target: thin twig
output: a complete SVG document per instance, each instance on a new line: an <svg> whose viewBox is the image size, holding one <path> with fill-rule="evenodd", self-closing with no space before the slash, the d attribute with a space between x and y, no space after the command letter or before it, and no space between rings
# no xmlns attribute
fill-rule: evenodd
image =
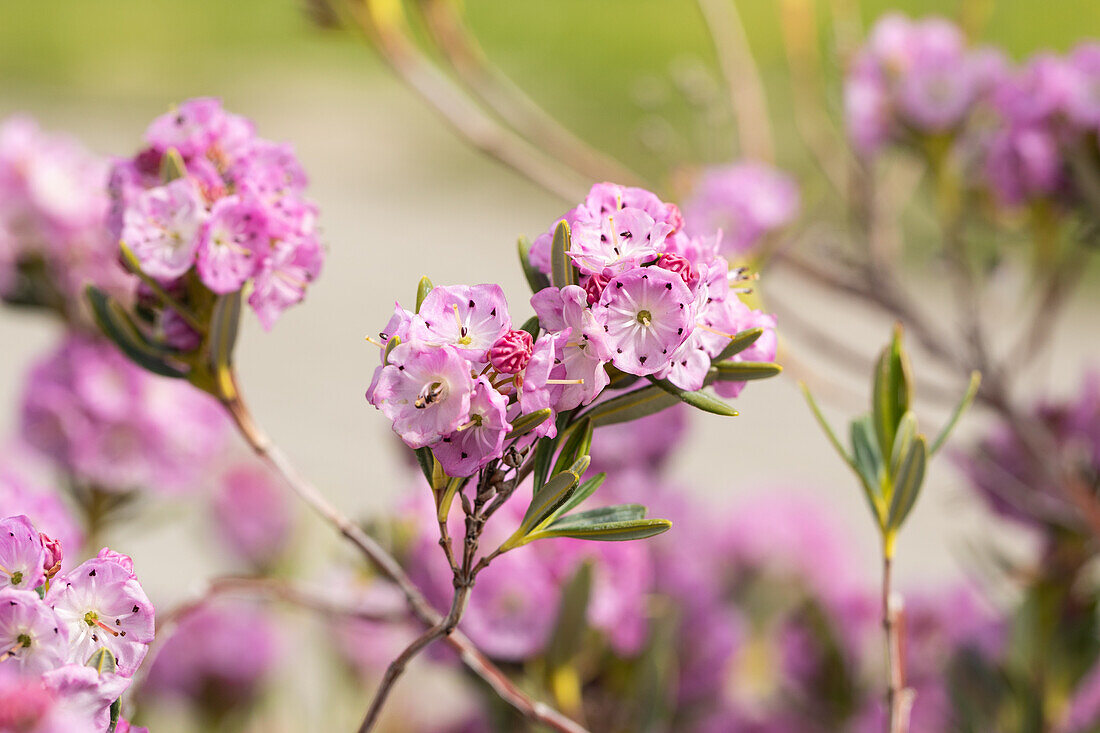
<svg viewBox="0 0 1100 733"><path fill-rule="evenodd" d="M427 600L392 556L357 525L338 511L314 486L304 479L255 422L241 398L237 396L224 402L225 406L237 425L241 434L259 457L278 472L299 497L349 541L354 544L383 576L398 587L404 596L410 612L420 623L429 628L438 625L444 617ZM486 682L498 695L531 721L545 725L560 733L589 733L584 728L552 708L531 698L514 684L458 630L446 637L447 641L459 654L465 665Z"/></svg>
<svg viewBox="0 0 1100 733"><path fill-rule="evenodd" d="M726 79L730 102L736 121L741 155L767 162L774 160L774 152L766 93L739 14L734 0L696 0L712 42L723 74Z"/></svg>
<svg viewBox="0 0 1100 733"><path fill-rule="evenodd" d="M888 720L886 733L908 733L910 712L912 705L913 692L906 688L905 666L903 650L903 608L899 597L892 592L892 549L884 550L882 586L882 621L885 634L888 668L888 682L886 695Z"/></svg>

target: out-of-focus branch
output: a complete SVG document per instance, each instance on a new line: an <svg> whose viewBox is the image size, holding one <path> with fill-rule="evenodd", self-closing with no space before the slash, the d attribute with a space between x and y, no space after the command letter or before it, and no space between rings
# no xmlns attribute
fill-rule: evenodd
<svg viewBox="0 0 1100 733"><path fill-rule="evenodd" d="M350 24L364 32L370 43L393 71L463 137L474 147L496 160L512 168L538 185L569 202L582 200L588 188L586 180L570 171L502 125L472 101L444 74L432 62L408 36L400 4L392 1L368 0L336 0Z"/></svg>
<svg viewBox="0 0 1100 733"><path fill-rule="evenodd" d="M594 180L608 180L627 185L643 185L641 178L618 161L594 149L567 129L529 97L497 68L489 63L479 43L465 24L455 0L413 0L413 5L420 10L427 29L435 45L450 63L450 68L471 93L527 140L535 143L543 150L584 177Z"/></svg>
<svg viewBox="0 0 1100 733"><path fill-rule="evenodd" d="M774 147L772 139L767 100L762 81L734 0L696 0L705 24L710 34L721 69L727 83L731 105L736 121L741 155L767 162L774 161Z"/></svg>

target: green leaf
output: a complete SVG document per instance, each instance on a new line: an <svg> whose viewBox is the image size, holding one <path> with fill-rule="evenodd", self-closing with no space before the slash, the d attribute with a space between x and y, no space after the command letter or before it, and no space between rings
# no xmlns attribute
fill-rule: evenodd
<svg viewBox="0 0 1100 733"><path fill-rule="evenodd" d="M625 389L636 383L641 378L636 375L623 372L610 364L606 364L605 369L609 377L609 383L606 389L617 390Z"/></svg>
<svg viewBox="0 0 1100 733"><path fill-rule="evenodd" d="M884 510L882 494L882 461L874 435L874 427L869 416L851 422L850 431L853 450L852 464L860 481L873 515L881 526L884 520L883 514Z"/></svg>
<svg viewBox="0 0 1100 733"><path fill-rule="evenodd" d="M210 333L211 365L215 370L229 367L232 363L232 357L238 335L240 318L242 306L242 294L240 290L233 293L218 296L212 313Z"/></svg>
<svg viewBox="0 0 1100 733"><path fill-rule="evenodd" d="M186 166L182 157L176 148L169 148L161 159L160 174L163 183L168 183L174 180L185 177L187 174Z"/></svg>
<svg viewBox="0 0 1100 733"><path fill-rule="evenodd" d="M106 673L114 673L117 667L115 656L104 646L93 652L84 665L95 669L99 675Z"/></svg>
<svg viewBox="0 0 1100 733"><path fill-rule="evenodd" d="M918 435L912 442L896 478L888 516L887 529L895 531L900 528L915 504L922 486L926 466L927 450L924 436Z"/></svg>
<svg viewBox="0 0 1100 733"><path fill-rule="evenodd" d="M723 416L735 416L739 414L735 409L723 400L701 391L687 391L677 387L667 380L648 377L652 383L669 394L674 396L681 401L691 406L706 412Z"/></svg>
<svg viewBox="0 0 1100 733"><path fill-rule="evenodd" d="M901 327L897 325L890 345L881 352L876 368L872 396L872 410L877 438L881 454L885 456L892 454L893 443L900 420L911 404L911 381L909 374L908 358L903 348Z"/></svg>
<svg viewBox="0 0 1100 733"><path fill-rule="evenodd" d="M555 512L555 517L560 517L578 506L595 493L602 484L606 478L607 473L601 472L582 483L569 499Z"/></svg>
<svg viewBox="0 0 1100 733"><path fill-rule="evenodd" d="M186 378L188 373L172 362L172 353L153 344L133 322L129 315L118 303L94 286L89 285L86 290L86 296L90 304L95 321L105 336L111 341L132 361L148 371L163 376L174 378Z"/></svg>
<svg viewBox="0 0 1100 733"><path fill-rule="evenodd" d="M534 489L537 493L546 482L550 472L551 463L559 441L559 437L552 438L544 437L537 442L533 462Z"/></svg>
<svg viewBox="0 0 1100 733"><path fill-rule="evenodd" d="M390 335L386 342L383 353L383 361L384 365L388 365L390 355L394 348L396 348L401 342L399 337L395 335Z"/></svg>
<svg viewBox="0 0 1100 733"><path fill-rule="evenodd" d="M446 522L454 498L456 494L463 486L468 481L468 477L454 477L449 480L439 500L437 516L439 522Z"/></svg>
<svg viewBox="0 0 1100 733"><path fill-rule="evenodd" d="M650 385L597 404L589 410L584 415L592 420L593 426L598 427L641 419L678 404L681 400L655 385Z"/></svg>
<svg viewBox="0 0 1100 733"><path fill-rule="evenodd" d="M107 730L107 733L115 733L119 721L121 716L121 698L117 698L111 705L109 709L110 717L110 724Z"/></svg>
<svg viewBox="0 0 1100 733"><path fill-rule="evenodd" d="M777 363L767 362L726 362L715 362L711 369L716 372L715 377L717 381L725 381L740 382L765 379L776 376L783 371L783 367Z"/></svg>
<svg viewBox="0 0 1100 733"><path fill-rule="evenodd" d="M981 372L973 371L966 391L947 422L929 448L929 455L934 455L944 444L960 418L972 403L978 392L981 382Z"/></svg>
<svg viewBox="0 0 1100 733"><path fill-rule="evenodd" d="M529 335L530 334L533 340L537 340L539 335L540 327L539 319L535 316L534 316L525 321L520 330L526 331Z"/></svg>
<svg viewBox="0 0 1100 733"><path fill-rule="evenodd" d="M580 458L589 454L593 432L592 421L588 418L583 418L574 425L560 452L557 460L554 465L553 473L557 474L565 470Z"/></svg>
<svg viewBox="0 0 1100 733"><path fill-rule="evenodd" d="M544 289L550 286L550 282L546 275L533 267L530 262L529 255L531 244L526 238L522 237L517 242L519 256L522 268L529 286L533 293Z"/></svg>
<svg viewBox="0 0 1100 733"><path fill-rule="evenodd" d="M575 274L572 263L567 253L571 246L570 231L568 223L564 219L559 221L555 228L551 247L552 283L555 287L562 288L568 285L576 285Z"/></svg>
<svg viewBox="0 0 1100 733"><path fill-rule="evenodd" d="M643 505L637 504L625 504L597 508L560 517L547 525L547 529L569 529L591 525L644 519L647 511Z"/></svg>
<svg viewBox="0 0 1100 733"><path fill-rule="evenodd" d="M918 425L916 415L910 410L905 413L900 420L888 468L888 475L892 480L896 477L900 468L902 461L908 452L911 444L917 435Z"/></svg>
<svg viewBox="0 0 1100 733"><path fill-rule="evenodd" d="M671 528L671 521L664 519L640 519L617 522L597 523L582 526L561 528L549 527L533 532L525 538L525 543L547 538L565 537L595 541L627 541L648 538L664 532Z"/></svg>
<svg viewBox="0 0 1100 733"><path fill-rule="evenodd" d="M764 329L759 327L739 332L733 337L727 345L711 362L716 364L722 362L743 351L757 341L764 334Z"/></svg>
<svg viewBox="0 0 1100 733"><path fill-rule="evenodd" d="M552 669L569 663L581 649L587 625L587 614L593 579L591 563L586 561L581 564L562 590L561 600L553 632L548 645L547 662Z"/></svg>
<svg viewBox="0 0 1100 733"><path fill-rule="evenodd" d="M577 489L580 477L587 468L590 461L589 456L584 456L566 471L555 475L535 494L519 527L513 535L501 545L500 551L504 552L527 543L530 534L554 514L556 510L564 504Z"/></svg>
<svg viewBox="0 0 1100 733"><path fill-rule="evenodd" d="M800 382L799 385L810 408L815 418L825 433L830 443L843 460L858 474L859 472L854 461L853 457L849 455L840 442L835 433L825 418L805 383Z"/></svg>
<svg viewBox="0 0 1100 733"><path fill-rule="evenodd" d="M505 440L511 440L522 436L530 432L550 418L552 411L549 407L544 409L523 415L522 415L512 422L512 430L505 436Z"/></svg>
<svg viewBox="0 0 1100 733"><path fill-rule="evenodd" d="M433 286L432 282L428 277L424 276L420 280L417 287L416 300L416 308L415 312L418 314L424 301L428 294L433 290Z"/></svg>
<svg viewBox="0 0 1100 733"><path fill-rule="evenodd" d="M429 447L424 447L414 450L417 463L430 487L431 483L432 485L435 459Z"/></svg>

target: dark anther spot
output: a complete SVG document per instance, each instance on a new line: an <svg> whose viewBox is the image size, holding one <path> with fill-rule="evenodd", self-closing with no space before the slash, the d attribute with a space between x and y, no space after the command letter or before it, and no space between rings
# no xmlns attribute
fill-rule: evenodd
<svg viewBox="0 0 1100 733"><path fill-rule="evenodd" d="M639 358L639 363L643 364L646 362L647 358L647 356L642 356L640 357Z"/></svg>
<svg viewBox="0 0 1100 733"><path fill-rule="evenodd" d="M474 301L473 300L469 300L468 306L472 309L476 307L476 305Z"/></svg>
<svg viewBox="0 0 1100 733"><path fill-rule="evenodd" d="M404 371L405 367L402 365L400 365L397 367L399 371Z"/></svg>
<svg viewBox="0 0 1100 733"><path fill-rule="evenodd" d="M621 288L623 287L623 283L621 282L617 282L616 285L617 288Z"/></svg>
<svg viewBox="0 0 1100 733"><path fill-rule="evenodd" d="M124 629L123 631L120 631L120 635L124 637L125 637L127 633Z"/></svg>
<svg viewBox="0 0 1100 733"><path fill-rule="evenodd" d="M666 283L666 288L667 290L671 290L673 286L672 287L672 283Z"/></svg>
<svg viewBox="0 0 1100 733"><path fill-rule="evenodd" d="M642 279L647 280L648 278L648 274L643 274L642 277Z"/></svg>
<svg viewBox="0 0 1100 733"><path fill-rule="evenodd" d="M601 234L600 239L601 242L607 242L608 240L607 236L603 234Z"/></svg>
<svg viewBox="0 0 1100 733"><path fill-rule="evenodd" d="M620 354L624 351L620 348L617 348L616 351L616 353Z"/></svg>
<svg viewBox="0 0 1100 733"><path fill-rule="evenodd" d="M496 311L495 307L491 310L490 315L491 317L495 317L496 315Z"/></svg>
<svg viewBox="0 0 1100 733"><path fill-rule="evenodd" d="M96 571L97 570L93 569L88 573L89 577L93 577L96 576Z"/></svg>
<svg viewBox="0 0 1100 733"><path fill-rule="evenodd" d="M609 327L606 325L604 325L604 328L605 332L609 332Z"/></svg>
<svg viewBox="0 0 1100 733"><path fill-rule="evenodd" d="M461 452L461 457L462 459L466 459L468 456L469 455L465 452Z"/></svg>
<svg viewBox="0 0 1100 733"><path fill-rule="evenodd" d="M682 327L677 330L678 335L682 335L684 330Z"/></svg>
<svg viewBox="0 0 1100 733"><path fill-rule="evenodd" d="M135 614L139 612L139 610L140 610L138 605L134 605L132 611Z"/></svg>

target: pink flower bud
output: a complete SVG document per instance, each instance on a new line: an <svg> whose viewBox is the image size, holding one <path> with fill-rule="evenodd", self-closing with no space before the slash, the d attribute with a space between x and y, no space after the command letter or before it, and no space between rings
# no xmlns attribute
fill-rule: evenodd
<svg viewBox="0 0 1100 733"><path fill-rule="evenodd" d="M587 301L590 306L598 302L605 286L609 282L609 278L601 274L597 273L592 275L587 281L584 286L587 296Z"/></svg>
<svg viewBox="0 0 1100 733"><path fill-rule="evenodd" d="M57 540L51 538L43 532L38 532L43 545L44 551L44 557L43 568L46 574L46 580L51 579L60 569L63 557L63 552L61 543Z"/></svg>
<svg viewBox="0 0 1100 733"><path fill-rule="evenodd" d="M508 331L498 338L490 349L489 354L491 364L500 373L516 374L522 371L527 365L533 353L533 339L527 331L513 329Z"/></svg>
<svg viewBox="0 0 1100 733"><path fill-rule="evenodd" d="M691 286L697 279L697 275L691 266L690 261L681 255L673 253L667 253L662 255L657 264L662 268L680 275L686 285Z"/></svg>
<svg viewBox="0 0 1100 733"><path fill-rule="evenodd" d="M127 573L133 574L133 561L130 556L114 551L107 547L103 547L97 555L97 559L110 561L115 563L122 567Z"/></svg>

